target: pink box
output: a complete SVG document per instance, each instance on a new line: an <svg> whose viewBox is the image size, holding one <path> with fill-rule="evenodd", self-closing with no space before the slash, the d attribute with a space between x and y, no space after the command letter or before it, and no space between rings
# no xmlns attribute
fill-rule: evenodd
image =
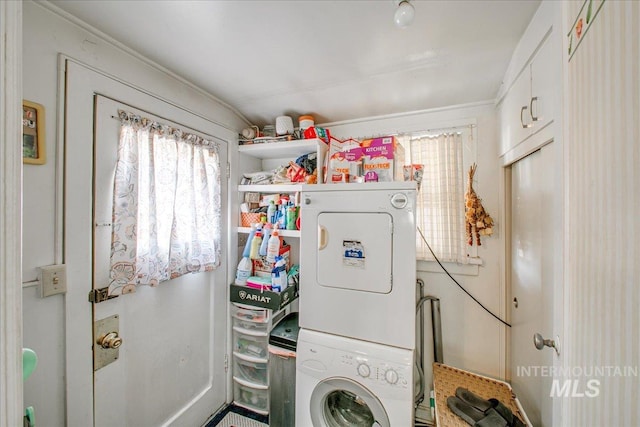
<svg viewBox="0 0 640 427"><path fill-rule="evenodd" d="M401 144L399 144L394 136L388 136L377 138L363 140L361 144L363 155L364 169L365 173L372 172L376 175L370 174L366 176L376 176L378 181L403 181L404 149Z"/></svg>

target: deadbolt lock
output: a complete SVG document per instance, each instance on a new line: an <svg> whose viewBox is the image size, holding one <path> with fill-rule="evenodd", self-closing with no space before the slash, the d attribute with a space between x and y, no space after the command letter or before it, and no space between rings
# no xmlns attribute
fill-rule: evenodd
<svg viewBox="0 0 640 427"><path fill-rule="evenodd" d="M98 345L105 349L117 349L121 345L123 341L121 337L119 337L117 332L110 332L105 335L101 335L96 341Z"/></svg>

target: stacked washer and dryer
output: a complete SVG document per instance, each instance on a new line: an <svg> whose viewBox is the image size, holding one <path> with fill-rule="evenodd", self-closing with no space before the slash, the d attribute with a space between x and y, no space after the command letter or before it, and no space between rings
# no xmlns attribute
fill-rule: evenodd
<svg viewBox="0 0 640 427"><path fill-rule="evenodd" d="M414 182L318 185L305 187L301 198L300 305L296 371L296 427L412 426L414 419L414 372L416 341L416 251L415 219L416 187Z"/></svg>

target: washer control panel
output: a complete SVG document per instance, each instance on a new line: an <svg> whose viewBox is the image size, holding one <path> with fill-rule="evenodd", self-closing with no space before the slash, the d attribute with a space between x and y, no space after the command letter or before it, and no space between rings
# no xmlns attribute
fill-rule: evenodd
<svg viewBox="0 0 640 427"><path fill-rule="evenodd" d="M367 380L375 382L378 385L385 385L391 387L395 387L406 388L410 386L408 379L412 366L410 366L378 360L358 355L347 353L343 353L340 357L340 363L358 377Z"/></svg>

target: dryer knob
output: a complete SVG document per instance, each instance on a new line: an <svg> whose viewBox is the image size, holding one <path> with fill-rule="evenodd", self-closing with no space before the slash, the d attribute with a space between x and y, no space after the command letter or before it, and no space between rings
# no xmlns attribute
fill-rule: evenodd
<svg viewBox="0 0 640 427"><path fill-rule="evenodd" d="M370 373L370 368L367 364L363 363L362 363L358 365L357 370L357 371L359 375L365 378L369 377Z"/></svg>
<svg viewBox="0 0 640 427"><path fill-rule="evenodd" d="M391 204L394 208L399 209L403 209L407 206L409 201L407 196L405 194L401 193L395 193L391 198Z"/></svg>
<svg viewBox="0 0 640 427"><path fill-rule="evenodd" d="M385 378L387 382L391 384L395 384L397 383L399 378L397 373L394 369L390 369L385 372Z"/></svg>

